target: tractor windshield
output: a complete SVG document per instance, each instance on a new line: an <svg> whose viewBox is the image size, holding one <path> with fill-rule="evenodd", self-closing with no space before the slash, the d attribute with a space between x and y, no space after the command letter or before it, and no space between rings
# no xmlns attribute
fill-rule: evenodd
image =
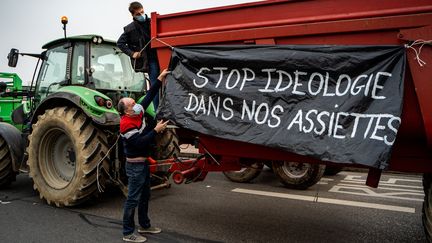
<svg viewBox="0 0 432 243"><path fill-rule="evenodd" d="M129 57L120 51L116 46L107 44L91 44L91 51L90 65L93 81L96 89L113 90L120 90L138 92L143 91L145 78L143 73L137 73L132 69Z"/></svg>

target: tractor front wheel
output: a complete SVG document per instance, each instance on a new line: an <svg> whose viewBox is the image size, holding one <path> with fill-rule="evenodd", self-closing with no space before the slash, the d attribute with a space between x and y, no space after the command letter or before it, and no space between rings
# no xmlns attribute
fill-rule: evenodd
<svg viewBox="0 0 432 243"><path fill-rule="evenodd" d="M98 192L98 187L103 189L104 183L104 171L108 171L109 165L107 158L104 158L108 150L107 136L98 129L92 125L91 119L76 108L66 107L60 107L47 110L44 114L38 117L38 121L32 126L33 132L29 137L28 158L28 163L31 177L34 183L34 189L39 191L40 197L45 199L48 204L54 204L59 207L75 205L85 201Z"/></svg>

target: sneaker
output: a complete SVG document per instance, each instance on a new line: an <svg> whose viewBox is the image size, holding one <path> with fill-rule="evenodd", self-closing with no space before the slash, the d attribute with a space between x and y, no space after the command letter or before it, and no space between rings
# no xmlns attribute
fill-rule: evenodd
<svg viewBox="0 0 432 243"><path fill-rule="evenodd" d="M123 241L127 242L131 242L140 243L144 242L148 239L147 238L140 235L130 234L131 235L123 236Z"/></svg>
<svg viewBox="0 0 432 243"><path fill-rule="evenodd" d="M157 227L154 227L144 228L140 226L138 229L138 233L144 233L157 234L161 232L161 229Z"/></svg>

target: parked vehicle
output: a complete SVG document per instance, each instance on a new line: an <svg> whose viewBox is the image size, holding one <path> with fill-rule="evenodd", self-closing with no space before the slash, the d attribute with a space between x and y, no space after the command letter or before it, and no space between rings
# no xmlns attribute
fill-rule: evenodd
<svg viewBox="0 0 432 243"><path fill-rule="evenodd" d="M38 58L36 77L32 82L28 90L21 90L21 80L14 74L1 74L14 81L0 83L1 93L0 104L2 121L0 125L0 185L9 185L21 168L28 168L30 177L34 180L34 187L48 203L58 206L69 206L78 204L87 200L104 189L106 182L110 180L125 192L127 188L124 167L125 159L119 138L119 124L120 116L114 107L122 96L132 97L138 100L143 98L146 82L144 73L135 73L132 69L129 58L118 49L114 41L106 40L97 35L81 35L54 40L43 46L44 51L40 54L31 54L21 53L16 49L12 49L9 55L9 66L16 67L19 55L26 55ZM158 148L155 158L164 159L175 156L179 151L175 131L170 129L157 138ZM155 118L155 108L151 105L146 111L146 115L150 120ZM163 185L168 186L166 170L158 173L163 181Z"/></svg>
<svg viewBox="0 0 432 243"><path fill-rule="evenodd" d="M273 0L164 15L152 13L152 36L155 40L151 46L157 48L161 67L167 67L170 61L172 47L199 45L243 44L247 45L262 44L276 45L293 44L369 45L402 45L411 44L417 40L432 41L432 3L426 0L404 1L345 1L341 0L305 1ZM432 87L429 80L432 75L432 49L430 44L424 44L420 56L426 64L419 66L419 51L408 50L408 64L406 68L402 121L392 153L389 169L394 171L424 173L425 199L423 209L423 221L428 240L432 238L432 213L431 209L432 195L431 183L432 179ZM257 162L274 161L274 167L282 181L286 181L284 169L285 161L301 163L305 161L315 166L326 163L315 159L266 147L228 140L191 132L187 130L179 130L180 140L186 140L197 137L201 152L211 154L217 161L204 168L205 171L227 171L250 167ZM370 168L366 185L377 187L382 171ZM250 178L254 178L257 174L251 173ZM246 174L243 169L239 174Z"/></svg>

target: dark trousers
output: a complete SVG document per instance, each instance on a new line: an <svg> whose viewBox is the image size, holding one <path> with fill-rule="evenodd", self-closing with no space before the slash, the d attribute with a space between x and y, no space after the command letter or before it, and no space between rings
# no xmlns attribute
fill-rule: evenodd
<svg viewBox="0 0 432 243"><path fill-rule="evenodd" d="M126 201L124 205L123 224L123 235L129 235L133 233L135 229L134 214L135 216L135 209L138 205L138 222L142 227L147 228L151 226L149 217L148 216L148 207L150 196L150 174L149 167L147 162L143 163L132 163L126 162L126 173L128 177L128 195Z"/></svg>
<svg viewBox="0 0 432 243"><path fill-rule="evenodd" d="M148 72L151 85L154 85L157 81L158 83L158 79L157 79L160 73L160 69L159 64L157 58L149 58L148 61L149 68L149 72ZM153 100L155 111L157 110L159 103L159 93L158 93Z"/></svg>

